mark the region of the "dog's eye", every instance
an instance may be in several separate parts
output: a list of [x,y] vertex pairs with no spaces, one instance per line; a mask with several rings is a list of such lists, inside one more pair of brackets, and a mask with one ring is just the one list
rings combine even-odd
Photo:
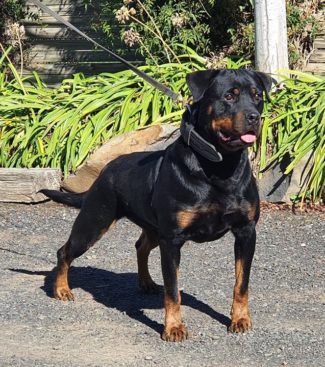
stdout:
[[234,99],[234,98],[233,94],[229,93],[227,93],[224,97],[225,100],[229,102],[233,101]]
[[256,92],[253,96],[256,101],[260,101],[262,98],[262,93],[258,92]]

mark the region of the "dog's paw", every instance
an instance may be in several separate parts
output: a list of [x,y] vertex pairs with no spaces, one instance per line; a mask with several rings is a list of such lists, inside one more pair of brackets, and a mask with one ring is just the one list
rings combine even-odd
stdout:
[[72,292],[69,287],[57,287],[55,288],[54,289],[54,295],[55,299],[65,301],[74,301],[74,296]]
[[173,326],[169,328],[165,328],[165,329],[161,337],[164,341],[175,342],[181,342],[187,339],[189,335],[187,330],[185,326],[182,324],[178,325],[180,326]]
[[157,284],[154,281],[150,280],[152,281],[139,282],[139,287],[143,293],[150,294],[157,294],[161,292],[163,288],[163,287]]
[[251,329],[252,328],[252,324],[251,320],[249,316],[245,317],[243,317],[236,320],[232,320],[231,324],[228,329],[229,332],[238,333],[243,333]]

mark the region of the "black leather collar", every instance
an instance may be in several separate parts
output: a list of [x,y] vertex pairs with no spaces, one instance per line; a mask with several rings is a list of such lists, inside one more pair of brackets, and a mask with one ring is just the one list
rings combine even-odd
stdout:
[[186,105],[187,111],[183,115],[180,128],[180,132],[182,137],[187,145],[191,147],[194,151],[198,153],[205,158],[213,162],[222,162],[223,158],[220,152],[217,151],[215,147],[196,132],[194,128],[195,128],[196,116],[197,110],[193,111],[189,105]]

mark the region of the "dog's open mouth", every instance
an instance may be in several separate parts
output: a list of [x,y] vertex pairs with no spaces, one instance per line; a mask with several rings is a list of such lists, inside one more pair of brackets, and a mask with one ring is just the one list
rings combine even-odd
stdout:
[[233,146],[236,145],[240,145],[244,144],[249,145],[253,144],[256,141],[257,137],[255,132],[251,131],[241,135],[236,134],[236,135],[223,131],[219,131],[219,137],[222,142]]

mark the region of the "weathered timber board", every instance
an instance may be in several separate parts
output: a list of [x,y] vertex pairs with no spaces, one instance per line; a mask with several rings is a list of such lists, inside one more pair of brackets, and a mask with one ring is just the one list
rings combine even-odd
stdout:
[[304,70],[304,71],[313,73],[323,75],[325,75],[325,63],[309,63]]
[[[33,60],[49,60],[50,63],[60,63],[65,62],[69,63],[76,62],[83,62],[87,61],[92,62],[97,62],[106,61],[112,59],[108,53],[104,51],[100,50],[85,50],[63,49],[59,50],[51,49],[46,50],[36,51],[30,51],[26,52],[26,56],[29,61],[29,66],[33,68]],[[134,55],[128,57],[127,54],[124,58],[134,62]]]
[[[57,86],[64,78],[69,78],[75,73],[81,72],[88,76],[105,72],[113,72],[126,69],[124,65],[111,59],[108,54],[97,50],[91,42],[86,43],[85,39],[59,22],[51,16],[42,11],[29,0],[26,0],[26,10],[33,14],[37,14],[39,18],[35,19],[28,15],[21,21],[24,26],[26,34],[26,40],[25,45],[33,46],[29,49],[25,49],[25,67],[24,74],[28,75],[35,71],[37,71],[42,80],[49,86]],[[98,0],[94,0],[91,7],[85,7],[84,0],[43,0],[43,3],[59,13],[62,17],[78,27],[82,31],[102,44],[106,44],[106,37],[100,32],[94,31],[91,24],[100,9]],[[117,54],[128,59],[133,62],[139,61],[133,50],[127,48],[120,38],[120,30],[125,28],[115,22],[113,13],[107,17],[107,21],[111,26],[111,30],[114,35],[114,45],[110,46]]]
[[325,39],[317,39],[319,40],[315,40],[314,45],[315,49],[319,50],[321,49],[325,49]]
[[61,171],[57,169],[49,169],[33,168],[29,169],[25,168],[0,168],[0,202],[32,203],[42,202],[47,198],[43,195],[38,193],[38,191],[45,188],[58,190],[60,188],[61,176]]
[[322,52],[314,52],[311,57],[310,60],[310,62],[314,62],[323,63],[325,62],[325,50]]

